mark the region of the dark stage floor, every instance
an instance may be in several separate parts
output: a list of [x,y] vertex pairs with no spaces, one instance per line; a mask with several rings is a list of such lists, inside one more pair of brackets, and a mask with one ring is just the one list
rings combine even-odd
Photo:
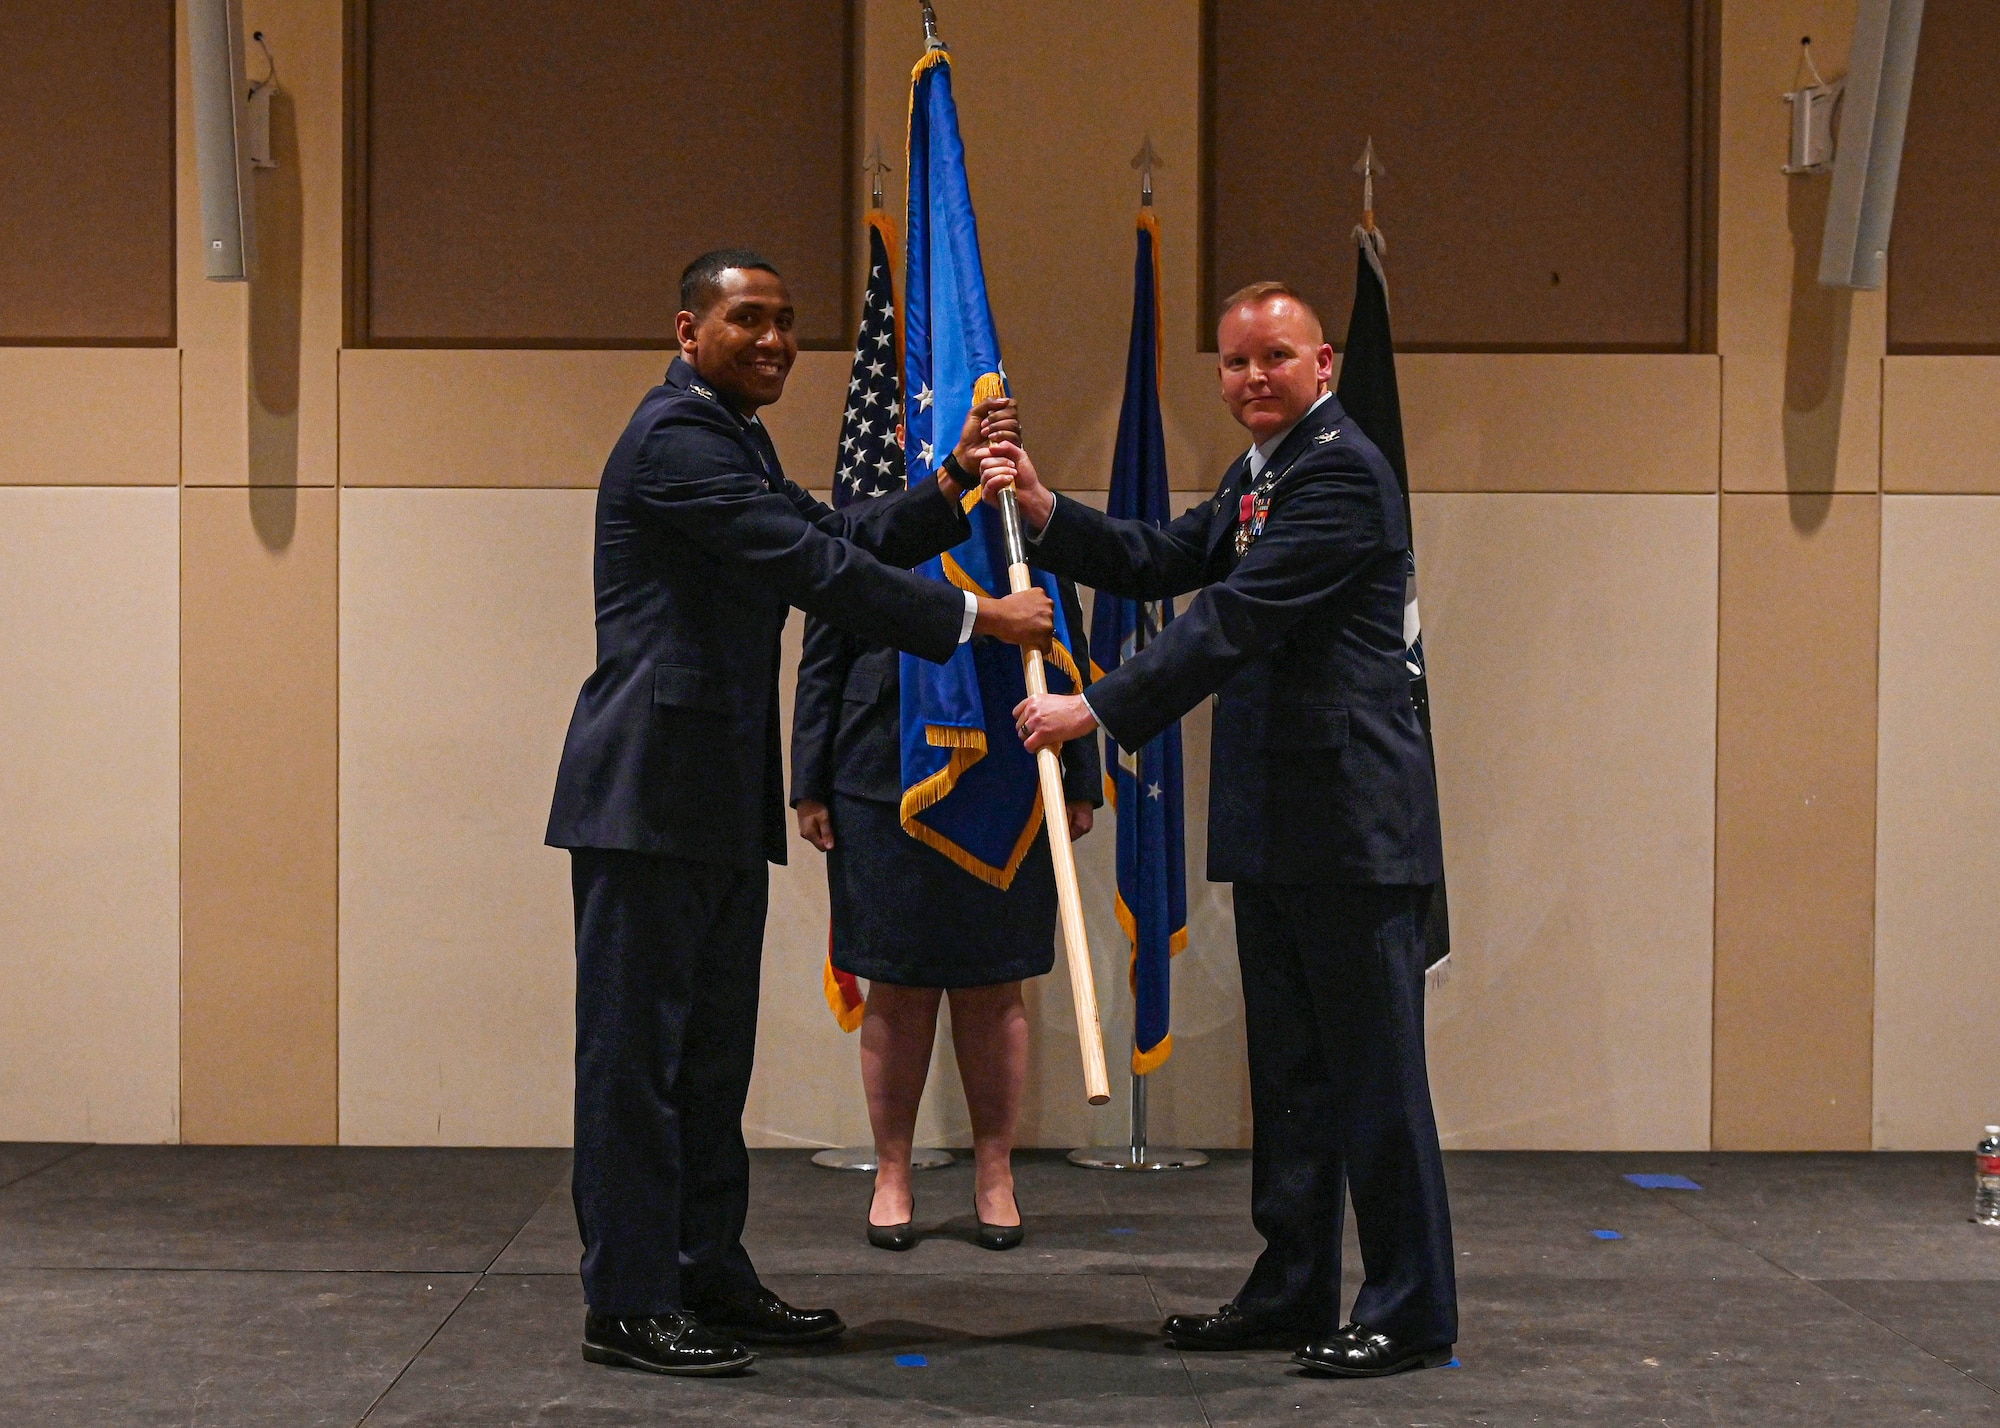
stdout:
[[[582,1363],[575,1238],[561,1151],[0,1146],[0,1425],[623,1425],[649,1423],[986,1424],[1726,1425],[2000,1422],[2000,1232],[1971,1225],[1969,1155],[1459,1154],[1449,1157],[1462,1293],[1461,1366],[1369,1383],[1306,1379],[1273,1354],[1177,1355],[1154,1335],[1164,1312],[1211,1307],[1231,1294],[1258,1245],[1247,1219],[1248,1163],[1232,1155],[1201,1171],[1140,1177],[1076,1170],[1045,1152],[1020,1157],[1028,1243],[999,1255],[971,1245],[970,1174],[963,1166],[919,1177],[921,1247],[895,1256],[862,1243],[867,1177],[812,1168],[802,1153],[758,1153],[749,1246],[767,1280],[789,1299],[838,1307],[853,1328],[836,1347],[766,1354],[737,1381],[666,1380]],[[1641,1190],[1621,1178],[1630,1171],[1685,1174],[1703,1190]]]

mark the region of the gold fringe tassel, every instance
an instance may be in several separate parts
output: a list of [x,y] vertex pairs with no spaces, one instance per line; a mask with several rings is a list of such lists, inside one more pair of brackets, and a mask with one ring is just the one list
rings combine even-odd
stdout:
[[823,966],[823,988],[828,1007],[843,1032],[852,1033],[860,1027],[865,1011],[865,1001],[856,1005],[848,1002],[845,989],[839,980],[829,954]]
[[[1137,946],[1138,937],[1135,919],[1121,894],[1116,895],[1115,912],[1118,921],[1132,945],[1128,965],[1128,985],[1136,997],[1136,974]],[[1150,1051],[1142,1053],[1135,1047],[1132,1060],[1133,1075],[1145,1075],[1164,1063],[1172,1054],[1172,1039],[1170,1033]],[[1183,926],[1169,936],[1169,957],[1180,955],[1188,945],[1187,929]]]
[[1134,1075],[1143,1076],[1149,1074],[1167,1061],[1172,1055],[1172,1038],[1170,1032],[1152,1049],[1142,1053],[1135,1046],[1132,1057],[1132,1070]]

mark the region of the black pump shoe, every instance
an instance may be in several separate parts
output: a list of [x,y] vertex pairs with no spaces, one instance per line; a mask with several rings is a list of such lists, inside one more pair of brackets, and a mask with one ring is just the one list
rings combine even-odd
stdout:
[[1024,1227],[1020,1225],[1005,1226],[988,1223],[981,1220],[978,1227],[977,1242],[982,1249],[997,1251],[1010,1250],[1020,1245],[1024,1238]]
[[1371,1377],[1386,1376],[1410,1370],[1448,1366],[1453,1356],[1452,1346],[1415,1348],[1358,1324],[1348,1324],[1329,1339],[1308,1344],[1294,1353],[1293,1362],[1308,1370],[1343,1377]]
[[898,1224],[883,1226],[868,1223],[866,1230],[867,1242],[875,1248],[890,1251],[906,1251],[914,1248],[917,1243],[912,1221],[907,1220]]
[[1024,1226],[1021,1222],[1019,1207],[1016,1199],[1017,1224],[1012,1225],[998,1225],[978,1219],[977,1245],[984,1249],[994,1251],[1010,1250],[1020,1245],[1024,1238]]
[[581,1352],[586,1361],[674,1376],[715,1376],[739,1373],[754,1361],[754,1355],[730,1336],[702,1326],[693,1314],[682,1312],[634,1318],[619,1319],[587,1312]]

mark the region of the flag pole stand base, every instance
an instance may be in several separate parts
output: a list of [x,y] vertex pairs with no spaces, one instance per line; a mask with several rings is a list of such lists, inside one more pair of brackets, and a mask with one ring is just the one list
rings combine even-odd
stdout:
[[1067,1158],[1070,1163],[1084,1168],[1118,1171],[1164,1171],[1196,1168],[1208,1164],[1209,1158],[1198,1150],[1173,1147],[1155,1147],[1148,1144],[1147,1077],[1135,1075],[1132,1079],[1130,1109],[1130,1133],[1126,1144],[1114,1146],[1092,1146],[1069,1151]]
[[[810,1157],[813,1164],[824,1168],[853,1171],[874,1172],[877,1168],[875,1149],[871,1146],[823,1149]],[[950,1151],[939,1148],[917,1148],[912,1151],[911,1166],[913,1171],[943,1168],[955,1163],[955,1157]]]
[[1209,1159],[1203,1152],[1191,1149],[1142,1146],[1093,1146],[1069,1151],[1067,1158],[1070,1163],[1084,1168],[1121,1171],[1160,1171],[1196,1168],[1207,1164]]

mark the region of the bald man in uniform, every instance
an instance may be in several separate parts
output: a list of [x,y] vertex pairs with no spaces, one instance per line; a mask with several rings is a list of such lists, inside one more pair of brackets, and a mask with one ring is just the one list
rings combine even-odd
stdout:
[[[1424,1056],[1422,912],[1443,869],[1434,775],[1404,664],[1403,620],[1409,524],[1393,469],[1332,395],[1333,356],[1314,311],[1286,285],[1260,282],[1230,297],[1218,328],[1221,396],[1254,443],[1227,471],[1215,496],[1165,528],[1110,517],[1044,489],[1018,446],[997,441],[986,466],[988,499],[1012,481],[1037,566],[1126,599],[1158,600],[1201,588],[1180,617],[1084,694],[1031,696],[1015,711],[1019,732],[1032,750],[1086,737],[1100,725],[1124,748],[1137,748],[1213,694],[1208,877],[1233,884],[1254,1123],[1253,1221],[1268,1244],[1236,1298],[1213,1315],[1175,1314],[1164,1330],[1183,1349],[1287,1346],[1309,1371],[1364,1378],[1448,1363],[1458,1330],[1449,1213]],[[1346,1324],[1339,1317],[1344,1193],[1351,1193],[1366,1277]]]

